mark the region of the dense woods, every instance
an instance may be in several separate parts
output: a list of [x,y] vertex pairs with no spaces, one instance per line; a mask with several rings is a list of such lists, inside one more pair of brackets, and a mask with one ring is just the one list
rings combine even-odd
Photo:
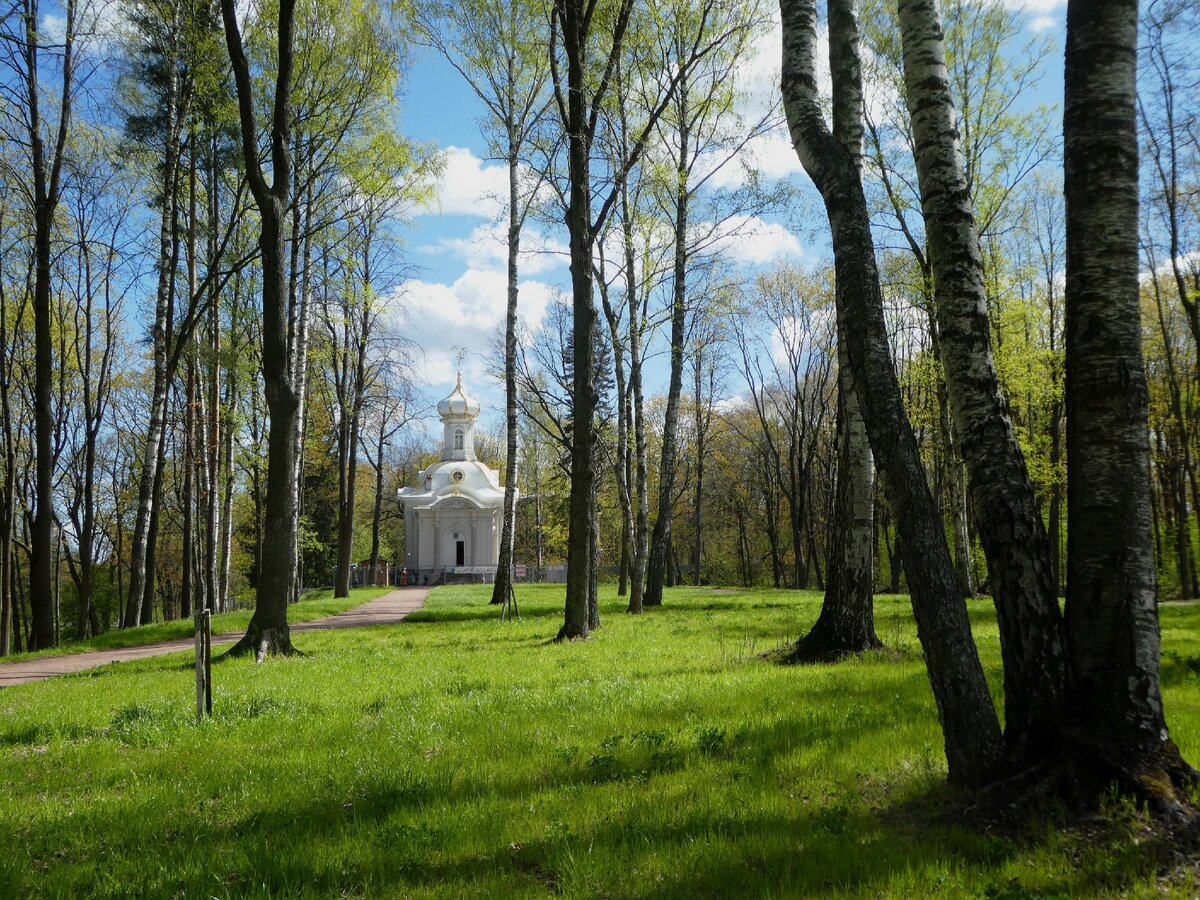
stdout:
[[[446,157],[406,128],[404,78],[422,54],[447,60],[483,106],[486,143],[505,171],[506,297],[485,368],[498,401],[477,449],[522,496],[506,508],[494,603],[508,595],[510,566],[567,563],[562,638],[583,638],[600,626],[597,581],[612,578],[636,615],[678,583],[823,589],[822,617],[791,649],[792,660],[828,660],[876,646],[872,593],[911,593],[954,781],[974,787],[1052,762],[1174,803],[1193,776],[1166,735],[1157,683],[1157,601],[1197,598],[1200,491],[1200,71],[1190,45],[1200,27],[1195,5],[1179,0],[1069,4],[1064,103],[1047,85],[1052,45],[1000,0],[831,0],[824,10],[806,0],[480,0],[436,5],[290,0],[241,7],[232,0],[18,0],[6,10],[0,35],[0,655],[210,610],[255,606],[244,652],[290,653],[286,608],[308,588],[332,585],[344,597],[358,562],[402,559],[405,536],[394,496],[438,451],[419,423],[451,372],[430,372],[410,336],[409,255],[419,209],[435,200]],[[571,268],[543,316],[525,311],[522,268],[529,232],[554,240]],[[989,695],[970,630],[966,597],[995,602],[1005,671],[1003,724]],[[805,172],[778,178],[753,151],[773,141],[796,151]],[[804,232],[804,255],[759,253],[765,237]]]

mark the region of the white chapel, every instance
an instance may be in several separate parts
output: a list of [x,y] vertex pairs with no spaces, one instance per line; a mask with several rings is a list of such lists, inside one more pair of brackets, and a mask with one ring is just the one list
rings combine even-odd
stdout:
[[410,583],[424,584],[436,583],[454,575],[494,578],[499,556],[505,490],[499,486],[499,473],[476,459],[474,444],[475,423],[481,408],[479,402],[466,393],[460,371],[454,391],[436,406],[445,431],[441,460],[421,472],[419,486],[401,488],[396,495],[403,510],[405,527],[405,565]]

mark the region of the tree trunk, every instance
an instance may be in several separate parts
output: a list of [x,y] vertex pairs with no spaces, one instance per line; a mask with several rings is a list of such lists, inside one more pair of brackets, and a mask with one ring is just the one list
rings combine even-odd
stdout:
[[[219,539],[221,523],[220,485],[220,445],[222,412],[220,390],[221,346],[220,295],[216,285],[212,283],[209,300],[209,362],[207,451],[205,457],[207,492],[205,544],[205,606],[210,612],[217,613],[219,601]],[[208,198],[209,239],[208,244],[208,267],[213,268],[219,264],[216,243],[217,210],[219,183],[216,168],[216,149],[214,136],[210,172]]]
[[509,210],[507,260],[507,302],[505,326],[505,353],[504,368],[506,408],[505,422],[506,436],[505,487],[499,559],[491,600],[491,604],[504,604],[512,589],[513,546],[515,519],[515,495],[517,480],[518,431],[519,427],[516,369],[517,346],[518,272],[518,260],[521,224],[519,212],[517,140],[510,121],[508,129]]
[[571,476],[569,506],[568,564],[564,623],[558,634],[559,639],[587,638],[589,631],[589,611],[594,477],[592,427],[598,397],[594,377],[594,325],[596,317],[591,269],[594,237],[591,220],[590,137],[586,124],[585,86],[587,42],[587,18],[582,0],[558,0],[568,72],[568,94],[566,130],[568,137],[569,199],[566,220],[568,230],[573,301],[573,356],[572,417],[575,426],[571,447]]
[[649,536],[648,473],[648,452],[645,423],[642,369],[641,293],[638,282],[632,220],[627,186],[622,185],[622,233],[625,256],[625,268],[628,315],[630,366],[629,376],[632,399],[630,426],[633,434],[636,480],[632,493],[636,495],[634,510],[634,520],[628,612],[634,614],[642,613]]
[[1066,664],[1062,628],[1045,528],[992,359],[982,256],[961,153],[945,61],[941,26],[934,0],[899,0],[907,103],[912,117],[916,162],[933,272],[941,355],[956,435],[970,474],[969,484],[976,525],[986,557],[999,623],[1005,687],[1005,737],[1011,754],[1033,761],[1043,756],[1064,714]]
[[1064,190],[1066,201],[1066,367],[1068,554],[1066,625],[1074,679],[1076,723],[1090,750],[1089,765],[1169,810],[1188,808],[1187,796],[1180,789],[1196,778],[1170,738],[1163,714],[1159,677],[1159,636],[1152,536],[1146,381],[1141,351],[1138,236],[1138,151],[1135,109],[1137,76],[1137,0],[1069,0],[1067,14],[1064,126]]
[[669,381],[661,450],[657,512],[650,545],[643,604],[653,606],[662,604],[671,530],[677,457],[678,408],[682,389],[686,317],[687,236],[689,195],[688,178],[689,143],[687,82],[685,77],[679,81],[677,103],[679,115],[678,150],[675,191],[674,251]]
[[[847,352],[846,300],[835,295],[837,313],[838,367],[837,465],[835,506],[827,558],[827,584],[820,615],[809,633],[799,641],[787,658],[793,662],[834,658],[882,646],[874,630],[873,605],[874,485],[873,462]],[[835,2],[829,4],[830,63],[833,86],[833,135],[849,152],[861,172],[862,120],[862,94],[858,31],[852,4]]]
[[[172,64],[168,78],[165,108],[166,121],[163,154],[162,208],[159,223],[158,246],[158,266],[154,323],[152,332],[153,350],[153,381],[134,529],[131,539],[130,576],[124,625],[130,627],[139,624],[142,599],[146,591],[146,581],[153,576],[147,572],[152,512],[159,497],[154,488],[160,481],[157,468],[160,460],[169,384],[168,372],[169,336],[172,326],[175,265],[177,261],[177,243],[175,239],[177,173],[181,148],[181,119],[179,108],[179,88],[176,67]],[[176,22],[172,22],[171,34],[177,34]]]
[[145,557],[145,570],[136,623],[140,625],[152,624],[153,620],[153,611],[156,592],[157,560],[157,539],[159,532],[162,490],[164,478],[166,453],[166,440],[160,440],[154,469],[155,475],[152,485],[152,502],[146,530]]
[[[599,550],[599,542],[600,532],[598,515],[592,515],[590,534],[590,565],[588,591],[588,622],[589,632],[598,629],[600,625],[600,621],[598,601],[598,590],[600,563]],[[597,498],[597,486],[599,482],[599,472],[594,474],[593,483],[593,496],[592,505],[594,511]],[[597,455],[596,464],[599,460]]]
[[191,603],[195,589],[193,583],[195,537],[194,514],[195,507],[194,494],[195,400],[196,378],[194,354],[189,354],[186,371],[184,445],[184,474],[182,492],[183,509],[182,526],[181,617],[190,617],[192,613]]
[[[311,247],[312,235],[311,218],[313,197],[310,171],[309,186],[305,193],[302,220],[300,202],[294,206],[292,236],[293,245],[291,285],[299,287],[298,302],[288,302],[289,313],[294,312],[294,320],[289,331],[291,341],[289,346],[291,378],[297,403],[292,435],[295,469],[291,484],[293,495],[291,507],[294,520],[292,528],[298,534],[300,517],[303,511],[304,467],[304,445],[307,421],[308,352],[311,302]],[[298,543],[292,547],[292,573],[293,581],[289,594],[289,602],[299,600],[301,569]],[[294,270],[297,258],[301,264],[299,276]],[[296,185],[298,191],[300,182],[297,178]],[[302,248],[297,255],[297,245]]]
[[230,350],[226,381],[225,423],[222,434],[223,438],[224,472],[220,573],[220,586],[218,600],[218,610],[224,612],[230,608],[230,601],[232,558],[234,472],[233,438],[234,434],[233,421],[234,410],[239,406],[238,370],[238,337],[240,278],[232,298],[230,333]]
[[372,516],[370,563],[370,569],[374,583],[380,552],[380,537],[382,513],[384,478],[384,454],[386,443],[387,427],[387,419],[386,414],[381,413],[379,430],[376,449],[375,469],[374,500]]
[[943,732],[951,782],[966,786],[983,784],[993,772],[1001,754],[1001,731],[971,634],[969,621],[938,512],[929,490],[913,432],[907,419],[889,347],[867,205],[853,155],[829,133],[822,115],[816,87],[816,0],[781,0],[783,31],[782,81],[784,105],[793,141],[802,164],[823,196],[832,231],[838,294],[845,298],[846,319],[856,326],[847,330],[847,351],[872,450],[885,478],[885,484],[900,527],[900,541],[905,553],[916,620]]
[[698,347],[695,350],[695,378],[694,383],[695,397],[694,423],[696,439],[696,458],[695,487],[693,503],[693,542],[691,556],[693,571],[693,585],[700,586],[702,582],[701,569],[703,542],[704,463],[706,448],[706,434],[702,403],[703,374],[702,369],[702,349]]
[[261,566],[256,607],[244,637],[229,651],[230,656],[253,652],[260,660],[266,655],[293,653],[286,611],[295,581],[297,537],[297,498],[293,485],[297,474],[296,430],[300,402],[293,381],[293,366],[288,339],[287,288],[284,223],[289,203],[291,166],[289,130],[294,0],[281,0],[278,17],[278,67],[273,106],[271,150],[274,182],[268,187],[260,167],[250,74],[242,43],[234,0],[221,0],[226,39],[237,88],[243,155],[251,188],[262,219],[260,238],[263,277],[262,356],[264,385],[269,417],[267,492]]
[[[952,525],[954,564],[965,597],[972,597],[976,594],[971,562],[971,547],[967,508],[968,503],[964,462],[959,452],[952,423],[946,376],[943,368],[937,375],[938,430],[945,457],[946,480],[949,487],[949,503]],[[942,358],[940,331],[935,310],[936,302],[932,271],[927,266],[923,268],[923,288],[929,308],[929,332],[932,350],[939,362]]]
[[54,509],[53,488],[55,462],[52,396],[55,371],[51,311],[51,263],[54,220],[60,196],[61,174],[71,114],[75,4],[70,0],[66,1],[60,108],[54,144],[47,161],[40,114],[39,45],[42,40],[37,1],[25,4],[25,45],[12,54],[23,51],[25,59],[26,119],[33,175],[34,261],[33,305],[34,315],[34,414],[36,506],[30,544],[30,599],[31,615],[30,650],[48,649],[57,643],[52,594]]

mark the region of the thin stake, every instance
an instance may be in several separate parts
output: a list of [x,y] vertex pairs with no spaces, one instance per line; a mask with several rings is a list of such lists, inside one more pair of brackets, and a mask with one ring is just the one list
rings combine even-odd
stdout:
[[205,609],[203,613],[204,639],[204,672],[205,694],[205,707],[207,715],[211,717],[212,713],[212,680],[211,676],[212,648],[211,610]]
[[201,612],[197,611],[195,618],[195,669],[196,691],[196,715],[198,723],[203,719],[205,712],[206,674],[204,662],[204,635]]

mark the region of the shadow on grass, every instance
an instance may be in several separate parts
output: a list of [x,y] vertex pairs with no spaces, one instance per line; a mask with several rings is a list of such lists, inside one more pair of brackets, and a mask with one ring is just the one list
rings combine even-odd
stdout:
[[[545,823],[532,830],[517,816],[487,815],[463,842],[460,823],[438,817],[439,807],[451,801],[479,800],[481,783],[445,785],[400,772],[363,779],[349,796],[312,797],[308,802],[257,809],[227,823],[175,822],[156,846],[157,864],[131,872],[114,872],[132,892],[212,893],[214,884],[246,887],[265,895],[403,892],[405,886],[509,892],[534,889],[553,893],[669,897],[819,895],[834,891],[887,893],[897,878],[936,880],[963,866],[982,872],[987,897],[1045,897],[1045,888],[1030,890],[999,874],[1037,835],[1015,840],[970,832],[933,821],[927,813],[946,804],[945,788],[889,809],[839,801],[794,814],[759,808],[711,809],[699,798],[665,822],[663,808],[679,798],[659,795],[650,784],[628,804],[577,820]],[[1090,894],[1117,891],[1156,869],[1159,848],[1119,844],[1115,837],[1104,842],[1118,852],[1080,854],[1078,872],[1059,874],[1048,892]],[[92,817],[86,827],[112,835],[120,859],[137,858],[145,826]],[[520,798],[563,781],[537,779],[488,786],[488,792]],[[604,792],[612,778],[597,775],[587,763],[572,778],[585,791]]]

